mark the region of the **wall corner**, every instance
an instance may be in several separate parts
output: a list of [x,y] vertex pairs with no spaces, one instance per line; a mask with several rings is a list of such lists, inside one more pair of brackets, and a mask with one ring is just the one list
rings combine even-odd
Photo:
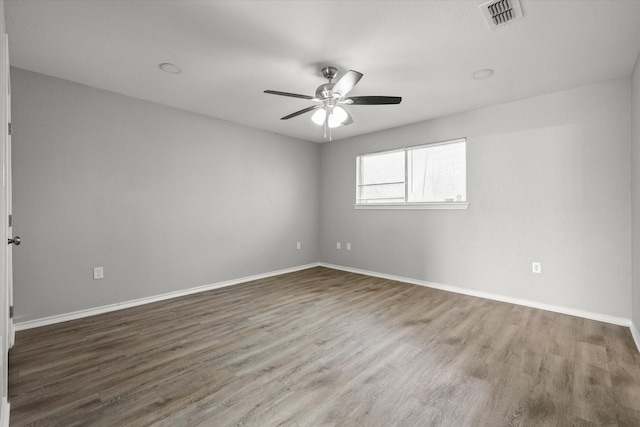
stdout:
[[640,352],[640,339],[636,325],[640,325],[640,52],[632,72],[631,81],[631,184],[631,224],[632,234],[631,238],[632,242],[632,270],[631,309],[632,331],[637,346]]

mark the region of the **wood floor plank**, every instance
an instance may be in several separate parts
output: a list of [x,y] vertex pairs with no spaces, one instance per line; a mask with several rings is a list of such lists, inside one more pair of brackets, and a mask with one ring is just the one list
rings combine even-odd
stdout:
[[522,425],[549,426],[559,426],[569,423],[573,416],[570,410],[572,402],[574,377],[572,360],[552,354],[546,354],[541,361],[541,365],[534,381],[534,385],[530,394],[521,406],[518,418]]
[[640,411],[636,411],[625,407],[617,407],[616,410],[617,418],[617,422],[619,427],[635,427],[640,426]]
[[575,350],[577,339],[576,331],[574,327],[560,323],[557,321],[567,316],[554,316],[554,323],[551,328],[544,353],[553,354],[571,359],[575,357]]
[[551,426],[640,425],[640,355],[627,328],[555,313],[326,268],[315,268],[45,327],[18,332],[15,347],[10,351],[9,390],[12,426],[258,426],[451,426]]
[[607,370],[597,367],[593,364],[576,363],[574,373],[573,404],[574,416],[602,426],[616,425],[617,421],[611,381]]

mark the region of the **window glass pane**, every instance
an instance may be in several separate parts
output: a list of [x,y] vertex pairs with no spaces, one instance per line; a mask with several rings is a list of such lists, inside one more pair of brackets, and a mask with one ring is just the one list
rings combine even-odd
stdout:
[[405,156],[404,151],[394,151],[390,152],[377,153],[358,156],[357,202],[358,203],[381,203],[404,202],[405,196]]
[[360,187],[361,190],[359,202],[388,203],[395,202],[393,203],[404,202],[404,183],[400,183],[398,184],[384,184]]
[[407,202],[433,202],[456,201],[466,201],[466,145],[464,141],[407,149],[407,164],[409,181]]
[[404,151],[393,151],[395,152],[377,153],[362,156],[362,161],[363,171],[361,184],[365,185],[392,182],[404,182],[405,175],[404,172]]

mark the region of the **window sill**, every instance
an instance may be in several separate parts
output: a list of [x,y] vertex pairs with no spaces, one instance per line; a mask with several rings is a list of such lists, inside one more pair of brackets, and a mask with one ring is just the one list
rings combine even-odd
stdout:
[[449,210],[458,210],[462,209],[465,210],[469,207],[469,202],[431,202],[427,203],[395,203],[373,204],[354,204],[354,209],[396,209],[421,210],[426,209]]

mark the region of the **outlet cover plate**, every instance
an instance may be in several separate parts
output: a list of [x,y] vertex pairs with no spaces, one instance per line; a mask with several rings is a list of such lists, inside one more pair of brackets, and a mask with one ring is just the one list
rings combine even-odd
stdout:
[[103,267],[95,267],[93,270],[93,280],[99,280],[104,278],[104,272]]

